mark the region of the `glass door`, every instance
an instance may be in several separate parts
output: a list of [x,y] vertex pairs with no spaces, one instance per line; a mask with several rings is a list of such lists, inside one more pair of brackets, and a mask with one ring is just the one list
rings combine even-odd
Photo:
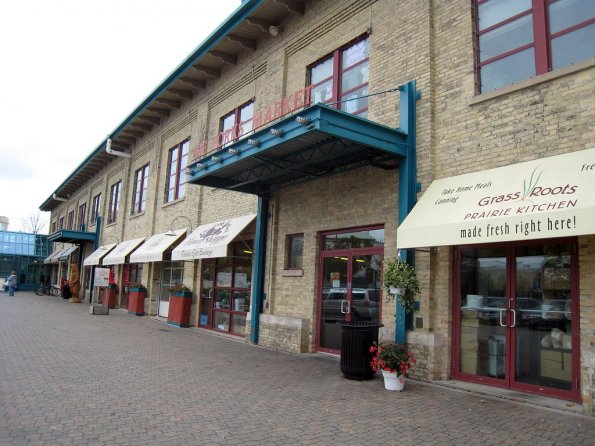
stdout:
[[161,278],[159,294],[159,298],[158,315],[162,317],[167,317],[169,310],[169,290],[170,286],[176,283],[183,283],[183,262],[178,262],[164,261],[162,264]]
[[384,240],[384,228],[372,228],[368,229],[348,230],[324,234],[320,237],[322,241],[319,277],[317,350],[336,354],[340,354],[342,327],[336,323],[343,321],[364,321],[379,322],[381,317],[382,281],[382,267]]
[[453,374],[455,378],[487,383],[535,393],[541,393],[573,400],[578,398],[578,328],[573,322],[578,316],[577,305],[578,297],[576,243],[541,243],[513,243],[487,247],[461,247],[456,250],[457,266],[455,289],[455,330],[453,338]]

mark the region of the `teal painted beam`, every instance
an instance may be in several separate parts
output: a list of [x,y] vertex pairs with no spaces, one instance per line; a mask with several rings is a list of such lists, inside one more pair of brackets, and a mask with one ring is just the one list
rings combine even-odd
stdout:
[[251,313],[251,326],[250,341],[254,344],[258,344],[259,336],[259,322],[264,294],[265,254],[266,256],[266,237],[268,214],[269,200],[259,195],[257,207],[256,230],[254,253],[254,266],[251,302],[252,302]]
[[[398,225],[402,223],[415,204],[416,198],[416,101],[422,97],[416,88],[416,81],[414,80],[400,87],[400,126],[399,130],[403,132],[407,135],[407,154],[405,158],[401,160],[399,167],[399,180]],[[395,328],[395,342],[401,344],[406,343],[406,333],[407,327],[412,325],[411,322],[412,314],[406,312],[402,305],[397,302]],[[412,253],[405,251],[397,254],[408,263],[414,266],[414,257]]]

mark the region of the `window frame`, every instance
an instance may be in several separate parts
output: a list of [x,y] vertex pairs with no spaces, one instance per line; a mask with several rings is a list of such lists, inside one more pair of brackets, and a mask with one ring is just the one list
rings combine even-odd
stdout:
[[[353,92],[369,86],[369,34],[366,33],[350,41],[314,62],[307,66],[307,87],[311,88],[310,99],[313,104],[313,96],[312,92],[316,86],[320,85],[332,79],[331,97],[321,102],[327,104],[342,111],[341,104],[348,103],[342,98]],[[343,91],[343,77],[344,73],[364,63],[368,63],[368,80],[349,89]],[[343,68],[343,53],[350,48],[354,47],[364,40],[368,47],[368,56],[347,67]],[[312,82],[312,70],[330,59],[332,62],[332,75],[320,80],[314,84]],[[369,104],[364,107],[351,112],[343,110],[356,116],[369,112]]]
[[101,199],[101,193],[97,193],[92,199],[91,216],[91,223],[89,224],[95,224],[97,219],[100,215]]
[[67,229],[71,230],[74,229],[74,222],[75,212],[73,208],[68,214]]
[[[187,165],[189,154],[189,138],[168,150],[167,166],[166,181],[164,193],[164,202],[165,204],[173,202],[182,198],[185,196],[185,187],[181,193],[182,186],[186,185],[186,175],[183,171]],[[169,191],[173,191],[173,198],[169,199]],[[173,157],[174,152],[177,155],[174,164]]]
[[60,230],[64,229],[64,222],[65,218],[64,216],[60,216],[58,222],[58,229]]
[[[149,163],[147,163],[135,171],[133,193],[132,198],[131,215],[141,214],[145,211],[146,207],[146,199],[148,183],[149,169]],[[138,188],[140,183],[140,189]]]
[[86,207],[87,203],[85,201],[83,204],[79,205],[78,214],[78,230],[83,230],[84,226],[85,226],[86,216]]
[[[285,269],[288,270],[303,270],[303,257],[304,237],[304,233],[286,234],[286,246]],[[292,260],[294,256],[293,247],[293,241],[301,238],[302,244],[302,252],[298,254],[301,264],[299,265],[294,264]]]
[[121,189],[122,181],[120,180],[110,186],[110,194],[108,212],[108,224],[116,222],[118,214],[120,198]]
[[[531,7],[526,10],[491,25],[480,31],[479,26],[479,10],[480,6],[492,0],[474,0],[473,9],[474,50],[475,66],[475,94],[489,93],[506,87],[517,82],[510,83],[497,87],[482,91],[482,68],[532,48],[534,52],[534,58],[535,78],[554,70],[551,46],[553,39],[577,31],[595,23],[595,18],[587,19],[554,33],[550,34],[549,27],[550,19],[547,8],[558,0],[531,0]],[[491,57],[481,62],[480,57],[480,40],[481,36],[530,15],[532,16],[532,33],[533,39],[530,43],[524,44]],[[520,79],[519,82],[530,78]]]
[[[219,124],[218,143],[219,147],[224,147],[235,142],[244,137],[253,130],[255,103],[254,97],[252,98],[222,116],[219,120]],[[249,120],[242,121],[242,112],[251,106],[252,108],[252,116]],[[234,123],[232,127],[228,129],[225,129],[225,120],[233,115],[234,118]],[[252,124],[249,131],[244,132],[243,125],[249,122]]]

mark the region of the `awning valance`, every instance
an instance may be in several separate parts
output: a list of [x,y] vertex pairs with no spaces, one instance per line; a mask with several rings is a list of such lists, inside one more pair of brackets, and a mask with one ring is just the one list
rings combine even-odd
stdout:
[[177,247],[172,252],[172,260],[190,260],[204,258],[210,258],[225,257],[227,254],[227,246],[248,224],[254,220],[257,214],[250,214],[242,216],[199,226]]
[[102,265],[106,265],[121,264],[125,263],[126,257],[127,256],[144,241],[144,237],[135,239],[124,241],[118,244],[108,255],[104,257],[102,261]]
[[85,266],[95,266],[100,264],[102,258],[110,252],[117,244],[115,243],[110,243],[112,244],[102,245],[86,258],[84,259],[83,264]]
[[58,256],[59,255],[64,251],[62,250],[58,250],[53,252],[50,255],[44,259],[44,264],[54,263],[52,261],[53,258]]
[[397,248],[407,248],[485,243],[595,234],[595,148],[589,149],[434,181],[397,230]]
[[58,261],[67,261],[69,260],[69,256],[78,249],[78,246],[71,246],[62,252],[59,256]]
[[186,233],[187,229],[183,228],[170,232],[157,234],[152,236],[142,245],[130,255],[130,263],[142,263],[159,261],[163,261],[163,253],[175,242]]

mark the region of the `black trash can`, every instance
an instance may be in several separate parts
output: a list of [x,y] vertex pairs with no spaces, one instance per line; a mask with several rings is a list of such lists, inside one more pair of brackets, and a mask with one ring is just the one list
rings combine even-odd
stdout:
[[374,378],[375,373],[370,364],[374,355],[370,351],[371,346],[378,341],[379,329],[383,325],[378,323],[365,321],[349,322],[337,322],[342,328],[340,369],[346,379],[362,380]]

